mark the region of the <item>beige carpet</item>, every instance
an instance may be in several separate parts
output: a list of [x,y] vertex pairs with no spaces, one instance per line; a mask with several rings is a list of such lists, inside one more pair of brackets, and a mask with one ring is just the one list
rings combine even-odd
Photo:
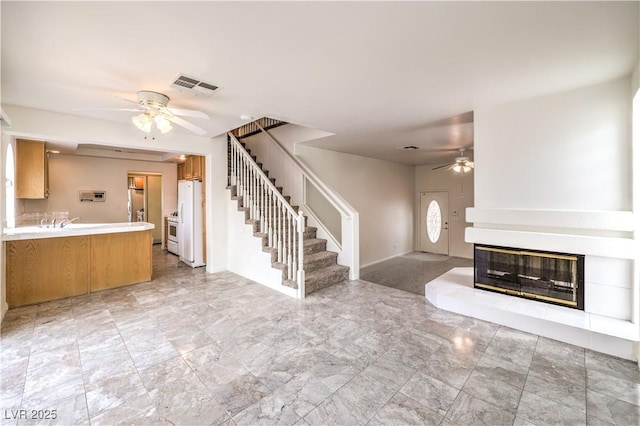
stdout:
[[406,255],[396,257],[367,267],[360,270],[360,279],[421,295],[425,295],[425,284],[455,267],[472,267],[474,260],[419,252],[414,252]]

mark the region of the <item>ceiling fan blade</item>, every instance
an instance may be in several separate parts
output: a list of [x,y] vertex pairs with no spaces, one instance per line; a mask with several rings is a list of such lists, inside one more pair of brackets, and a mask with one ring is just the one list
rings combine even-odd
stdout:
[[170,116],[172,117],[167,117],[170,121],[197,134],[203,136],[207,134],[206,130],[187,121],[179,117],[175,116]]
[[119,96],[115,96],[115,98],[119,99],[130,103],[139,104],[139,101]]
[[[453,152],[455,151],[460,152],[461,148],[435,148],[431,149],[427,148],[421,149],[421,151],[428,152]],[[469,147],[465,147],[462,149],[467,150],[474,150],[473,146]]]
[[171,114],[178,116],[182,116],[196,118],[209,119],[210,117],[206,113],[196,110],[184,109],[169,107],[165,109],[167,109]]
[[137,112],[144,111],[144,108],[137,108],[74,108],[74,111],[120,111]]
[[436,170],[444,168],[455,165],[457,163],[455,162],[451,163],[450,163],[433,168],[432,170]]

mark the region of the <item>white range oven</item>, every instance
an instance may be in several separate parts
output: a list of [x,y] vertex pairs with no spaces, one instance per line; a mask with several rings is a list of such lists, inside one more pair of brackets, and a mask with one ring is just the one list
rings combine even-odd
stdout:
[[167,250],[174,254],[179,255],[179,228],[178,226],[179,222],[177,216],[169,216],[167,219],[168,226],[167,245]]

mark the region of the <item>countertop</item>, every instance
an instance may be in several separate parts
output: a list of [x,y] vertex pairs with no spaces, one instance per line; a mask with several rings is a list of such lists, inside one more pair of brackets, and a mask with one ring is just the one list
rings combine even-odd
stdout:
[[123,222],[119,223],[89,223],[85,224],[79,223],[73,223],[61,228],[50,228],[37,226],[33,226],[10,228],[3,228],[2,241],[22,240],[48,238],[66,237],[88,235],[115,233],[143,231],[155,229],[155,225],[147,222]]

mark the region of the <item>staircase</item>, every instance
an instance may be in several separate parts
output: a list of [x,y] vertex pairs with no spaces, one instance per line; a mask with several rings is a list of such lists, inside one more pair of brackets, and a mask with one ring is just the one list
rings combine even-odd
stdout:
[[[269,174],[239,139],[255,134],[251,127],[253,123],[244,126],[228,134],[228,187],[232,200],[236,200],[238,211],[244,212],[246,224],[252,226],[253,236],[262,240],[262,251],[271,254],[271,267],[282,272],[282,285],[296,289],[303,289],[302,297],[333,284],[348,280],[349,274],[349,267],[337,264],[337,253],[326,250],[327,241],[316,236],[317,229],[306,225],[306,217],[299,212],[299,207],[291,205],[289,196],[283,194],[283,188],[276,186],[275,178],[269,178]],[[261,119],[261,125],[265,128],[272,128],[286,123],[270,119]]]

